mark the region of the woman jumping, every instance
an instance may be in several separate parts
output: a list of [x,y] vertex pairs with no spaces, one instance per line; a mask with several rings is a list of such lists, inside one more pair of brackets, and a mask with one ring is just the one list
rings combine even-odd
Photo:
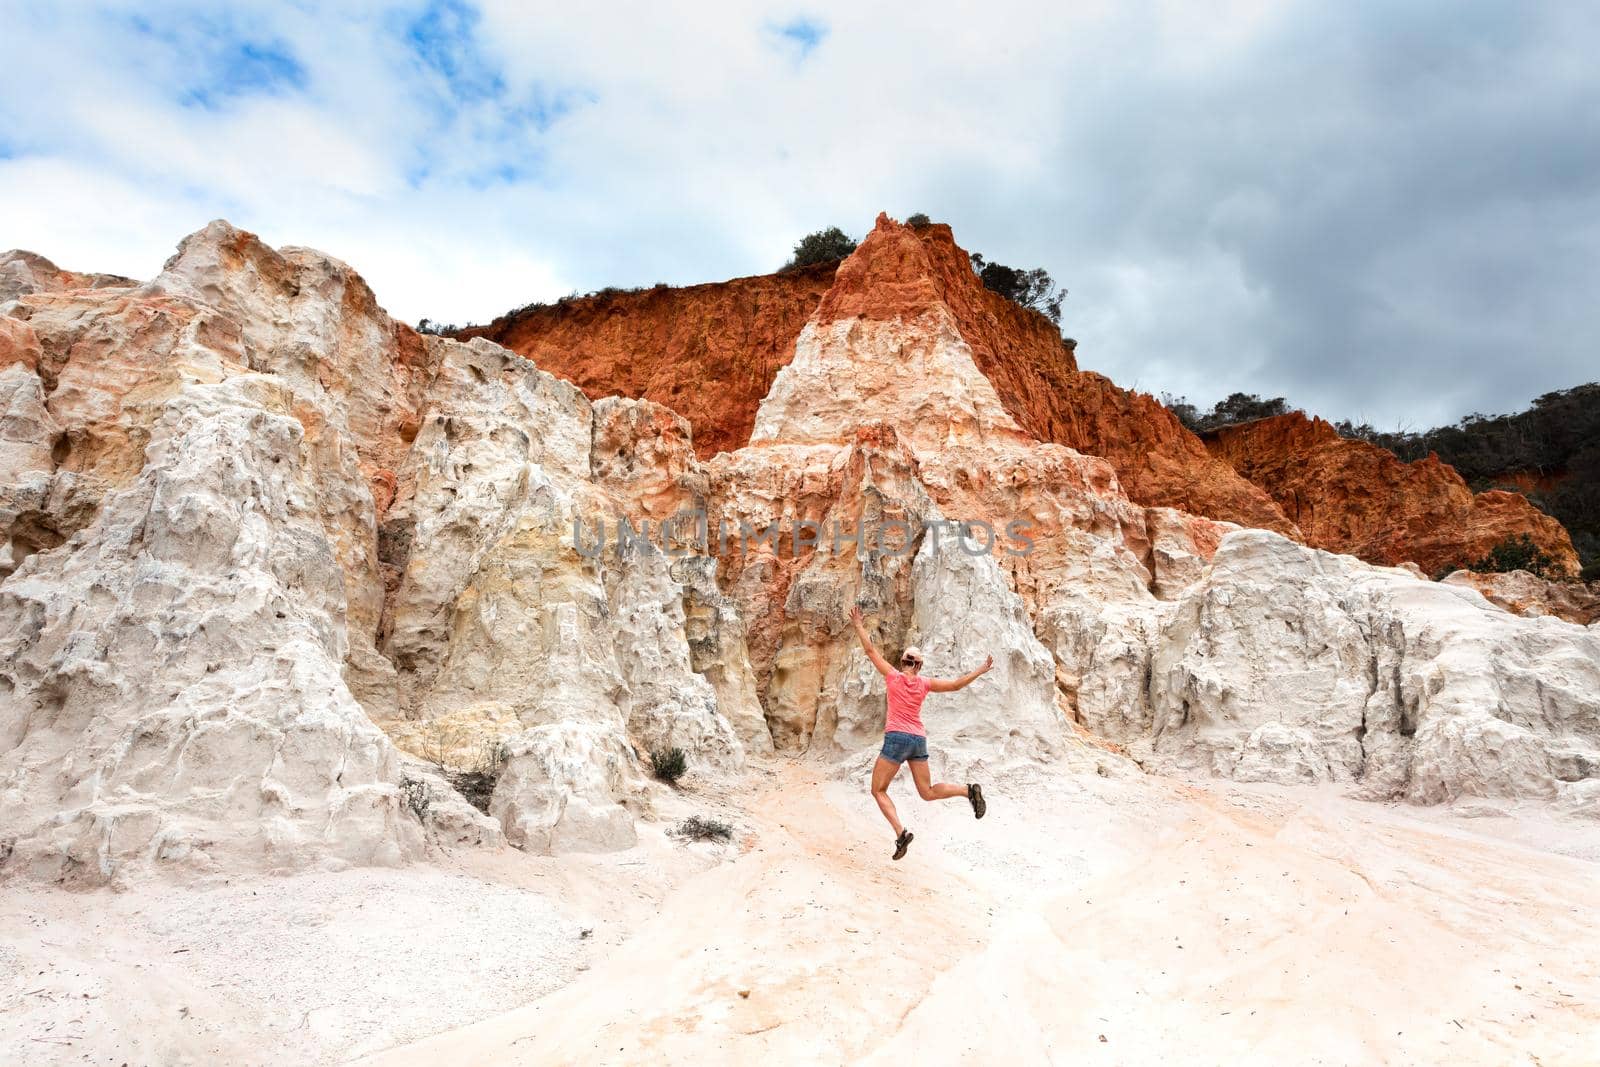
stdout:
[[859,605],[851,607],[850,620],[869,659],[887,682],[887,711],[884,743],[872,772],[871,793],[897,836],[893,860],[902,859],[915,835],[902,827],[887,788],[903,763],[908,761],[919,796],[928,801],[965,796],[971,804],[976,818],[982,819],[987,809],[980,785],[975,783],[964,786],[930,782],[926,736],[920,717],[920,707],[929,691],[950,692],[962,689],[994,666],[990,655],[983,666],[954,680],[920,678],[923,658],[919,649],[910,646],[902,653],[900,670],[895,670],[874,646],[867,633]]

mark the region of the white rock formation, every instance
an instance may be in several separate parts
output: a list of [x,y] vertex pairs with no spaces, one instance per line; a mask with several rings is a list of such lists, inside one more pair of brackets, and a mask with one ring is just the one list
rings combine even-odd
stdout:
[[734,601],[717,586],[717,559],[701,556],[675,562],[668,574],[677,574],[683,586],[684,633],[688,646],[691,668],[712,684],[719,713],[727,719],[747,753],[771,755],[774,750],[772,735],[762,706],[748,650],[746,625]]
[[292,396],[271,378],[243,374],[223,384],[188,386],[169,402],[153,428],[146,469],[132,486],[111,493],[95,522],[59,548],[30,556],[0,588],[0,649],[5,707],[0,745],[0,806],[8,865],[67,882],[115,879],[124,867],[176,860],[205,869],[296,867],[312,862],[394,863],[422,850],[423,829],[401,804],[397,755],[339,682],[345,643],[343,581],[333,549],[318,519],[317,486],[307,473],[301,424],[291,416]]
[[63,270],[41,255],[21,250],[11,250],[0,255],[0,304],[20,296],[38,292],[58,292],[71,289],[131,287],[136,284],[133,280],[118,276],[105,274],[82,274]]
[[951,312],[941,304],[910,320],[877,321],[849,319],[823,324],[809,322],[797,337],[795,358],[780,370],[758,412],[750,443],[754,446],[776,443],[810,444],[845,440],[861,425],[880,421],[892,424],[911,449],[920,454],[957,444],[1034,443],[1006,412],[991,383],[980,372]]
[[[765,737],[738,618],[704,572],[687,585],[662,566],[587,559],[572,545],[572,521],[623,514],[644,485],[698,478],[691,448],[642,431],[677,418],[646,404],[604,436],[604,470],[591,464],[594,411],[579,391],[493,345],[426,339],[389,319],[351,269],[309,249],[272,250],[250,235],[218,222],[187,238],[156,280],[143,284],[62,273],[36,257],[7,256],[8,315],[0,317],[0,579],[0,610],[12,616],[0,702],[0,841],[13,870],[104,880],[161,860],[217,869],[404,860],[430,841],[493,846],[505,828],[528,848],[624,847],[632,838],[631,813],[649,802],[638,753],[653,743],[684,746],[695,769],[722,774],[742,767],[744,747],[731,719],[755,742]],[[396,752],[374,719],[416,754],[464,769],[481,762],[505,765],[493,821],[468,807],[440,774]],[[675,451],[690,467],[661,475]],[[691,613],[702,647],[690,648]]]
[[1033,762],[1047,763],[1061,755],[1066,729],[1057,695],[1055,667],[1050,653],[1035,636],[1021,598],[1007,586],[1003,572],[991,555],[971,555],[956,544],[935,549],[931,539],[920,549],[912,573],[914,608],[908,639],[927,655],[925,673],[935,677],[956,677],[982,664],[984,656],[994,656],[994,669],[958,693],[929,695],[923,721],[964,781],[980,776],[984,771]]
[[1244,531],[1225,537],[1205,577],[1185,594],[1155,640],[1150,689],[1156,765],[1194,768],[1252,781],[1360,780],[1369,794],[1432,803],[1469,795],[1550,797],[1576,803],[1594,799],[1584,782],[1600,774],[1600,645],[1592,631],[1556,619],[1518,619],[1490,605],[1477,593],[1311,549],[1263,531]]
[[[401,577],[390,607],[386,648],[398,668],[403,716],[383,722],[405,743],[426,751],[431,732],[446,732],[445,757],[462,763],[488,748],[503,748],[507,765],[490,807],[515,845],[539,851],[629,847],[633,840],[631,812],[646,805],[641,757],[657,748],[682,747],[695,770],[727,773],[743,767],[744,749],[713,683],[694,669],[687,633],[686,586],[674,578],[667,557],[618,554],[613,525],[604,551],[595,552],[595,531],[629,512],[630,470],[661,491],[667,445],[623,428],[682,421],[646,401],[593,407],[579,390],[490,343],[439,341],[440,369],[386,529]],[[595,437],[604,441],[603,464],[590,462]],[[748,700],[730,671],[728,695]],[[729,647],[731,662],[742,661],[742,647]],[[732,715],[748,720],[750,709],[741,705]]]
[[482,563],[531,507],[552,532],[572,509],[571,492],[588,481],[590,408],[580,391],[535,369],[532,364],[483,340],[466,345],[434,340],[442,354],[424,418],[400,474],[400,492],[383,525],[387,553],[399,571],[398,587],[389,605],[385,649],[401,671],[401,708],[411,709],[431,686],[445,658],[456,603]]
[[[955,659],[992,634],[1022,668],[1020,678],[981,682],[963,700],[981,709],[938,735],[974,742],[972,757],[993,766],[1049,738],[1016,744],[999,726],[1013,710],[1048,734],[1052,688],[1075,720],[1155,767],[1257,780],[1358,782],[1368,794],[1432,802],[1468,795],[1554,796],[1573,809],[1586,803],[1600,768],[1600,667],[1591,633],[1547,619],[1532,625],[1412,574],[1308,550],[1282,538],[1129,502],[1104,463],[1023,436],[981,374],[947,310],[936,303],[907,317],[809,324],[759,412],[750,447],[724,461],[716,474],[741,516],[766,508],[784,519],[864,512],[839,476],[860,435],[884,423],[903,452],[894,490],[873,489],[915,518],[941,514],[993,524],[1022,518],[1033,551],[982,560],[1009,579],[1033,632],[992,596],[973,597],[975,573],[964,582],[933,582],[923,541],[913,582],[886,585],[880,631],[890,646],[915,640]],[[759,582],[738,581],[751,608],[782,599],[784,620],[757,661],[769,664],[765,696],[776,736],[804,745],[871,746],[883,706],[870,670],[849,653],[850,635],[823,622],[855,596],[864,575],[820,549],[806,559],[768,561]],[[933,638],[928,623],[952,617],[992,619]],[[800,477],[760,471],[761,465],[811,473]],[[929,663],[933,672],[956,673],[966,665]]]
[[636,756],[621,730],[610,724],[564,721],[537,727],[506,743],[508,762],[490,804],[490,812],[505,826],[508,841],[519,847],[540,853],[612,851],[631,847],[636,841],[633,806],[645,789]]
[[102,492],[93,479],[55,469],[55,449],[61,438],[60,428],[46,406],[42,383],[34,372],[19,363],[0,370],[0,539],[0,580],[11,573],[27,557],[40,549],[56,547],[93,518]]
[[[901,291],[893,312],[809,323],[759,411],[749,447],[699,462],[685,420],[647,400],[594,400],[495,344],[425,338],[389,318],[351,268],[309,249],[273,249],[222,222],[191,235],[151,283],[73,274],[24,253],[0,261],[0,519],[0,872],[99,882],[178,864],[210,871],[401,861],[434,844],[557,852],[628,848],[656,790],[646,773],[652,749],[681,747],[704,780],[738,774],[750,754],[812,752],[855,775],[875,753],[884,718],[883,683],[856,645],[846,612],[859,602],[886,653],[921,644],[932,675],[957,676],[993,653],[997,668],[961,693],[931,695],[925,710],[940,774],[983,778],[1046,761],[1086,767],[1080,730],[1117,743],[1148,768],[1276,782],[1337,781],[1372,795],[1431,803],[1466,796],[1543,797],[1571,811],[1600,815],[1600,628],[1508,614],[1476,592],[1128,499],[1107,462],[1029,438],[1006,412],[935,288]],[[486,817],[457,795],[446,772],[498,771]],[[1551,591],[1499,578],[1485,587],[1500,602],[1554,604]],[[650,549],[618,553],[618,522],[649,530]],[[707,518],[702,544],[691,523],[663,539],[661,525],[687,511]],[[964,552],[946,521],[964,521],[978,556]]]
[[744,750],[731,722],[719,712],[718,694],[712,683],[693,669],[686,628],[685,587],[672,578],[672,561],[663,555],[630,556],[608,572],[609,598],[617,658],[627,686],[626,713],[629,734],[650,752],[678,747],[692,755],[700,766],[716,771],[735,771],[743,765]]

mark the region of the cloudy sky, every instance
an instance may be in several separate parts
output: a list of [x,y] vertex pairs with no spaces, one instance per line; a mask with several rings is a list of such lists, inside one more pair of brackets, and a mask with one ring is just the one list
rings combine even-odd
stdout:
[[962,245],[1014,266],[1046,266],[1070,291],[1062,319],[1083,363],[1129,386],[1210,401],[1234,389],[1286,396],[1319,414],[1418,428],[1475,411],[1510,411],[1539,393],[1600,376],[1600,7],[1592,3],[1081,3],[895,4],[545,4],[514,2],[48,4],[0,0],[8,71],[0,97],[0,247],[28,247],[72,268],[152,276],[181,236],[220,216],[278,243],[314,245],[354,264],[396,316],[462,322],[577,289],[717,279],[775,269],[800,234],[832,223],[860,236],[880,209],[951,222]]

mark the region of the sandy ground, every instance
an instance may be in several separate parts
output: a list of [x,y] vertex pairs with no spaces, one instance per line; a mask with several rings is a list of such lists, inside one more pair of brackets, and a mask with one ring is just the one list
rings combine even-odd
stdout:
[[[540,860],[514,853],[400,870],[321,873],[198,888],[148,887],[125,893],[70,894],[35,888],[0,891],[0,1043],[10,1062],[481,1064],[928,1061],[934,1063],[1463,1063],[1592,1064],[1600,1061],[1600,828],[1527,809],[1468,808],[1476,816],[1350,801],[1332,790],[1191,786],[1155,778],[1062,777],[992,790],[989,818],[975,823],[964,800],[926,806],[897,782],[897,800],[917,839],[905,862],[888,862],[889,833],[862,788],[830,780],[821,764],[784,762],[759,770],[741,790],[671,798],[637,850],[611,856]],[[743,830],[739,846],[677,846],[659,831],[693,809],[729,816]]]

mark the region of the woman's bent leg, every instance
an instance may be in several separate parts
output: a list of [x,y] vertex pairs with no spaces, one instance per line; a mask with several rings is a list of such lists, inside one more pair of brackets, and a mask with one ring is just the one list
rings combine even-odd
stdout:
[[947,783],[932,783],[927,760],[913,760],[908,762],[919,796],[928,801],[968,796],[968,787]]

